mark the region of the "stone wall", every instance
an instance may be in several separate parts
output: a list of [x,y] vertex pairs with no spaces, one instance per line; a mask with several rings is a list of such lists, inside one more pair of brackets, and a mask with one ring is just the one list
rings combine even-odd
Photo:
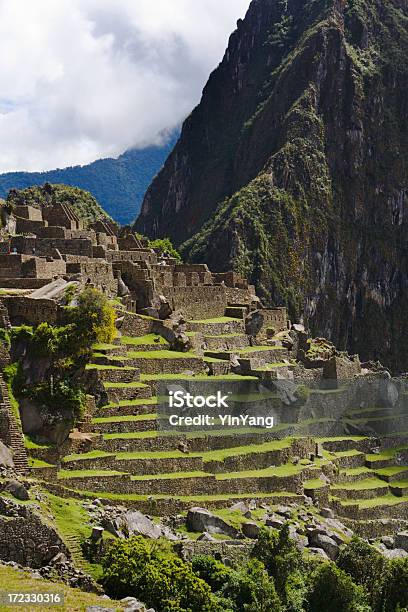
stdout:
[[173,311],[180,311],[187,317],[191,319],[205,319],[219,317],[224,315],[227,304],[225,289],[220,286],[189,286],[185,287],[162,287],[161,291],[168,301]]
[[45,221],[39,220],[32,220],[21,218],[17,218],[16,223],[16,234],[38,234],[44,226]]
[[[155,516],[161,516],[177,514],[185,511],[191,508],[191,501],[186,501],[175,498],[163,497],[159,499],[154,499],[147,495],[146,499],[130,500],[124,498],[120,500],[120,505],[129,508],[136,508],[143,513]],[[45,487],[50,491],[61,497],[82,499],[89,498],[80,492],[65,487],[61,484],[48,482]],[[278,499],[280,504],[287,504],[299,501],[299,496],[294,493],[287,493],[286,495],[282,493]],[[206,501],[206,508],[210,509],[225,508],[225,500],[216,498],[211,500]],[[231,505],[239,501],[248,504],[254,499],[253,495],[235,497],[231,495],[229,502]],[[104,499],[102,494],[97,496],[104,505],[112,505],[112,499]]]
[[19,205],[14,208],[14,213],[17,218],[22,218],[27,220],[38,221],[43,221],[42,211],[41,208],[37,208],[30,206]]
[[238,566],[245,563],[251,555],[252,550],[254,546],[254,542],[230,540],[217,542],[193,541],[179,545],[181,556],[187,561],[191,562],[194,556],[201,555],[211,556],[220,559],[224,560],[228,559],[229,565]]
[[190,457],[187,455],[170,459],[169,458],[155,459],[134,459],[130,460],[122,459],[118,459],[113,455],[92,459],[86,459],[79,461],[72,461],[63,463],[63,468],[75,470],[81,469],[88,470],[116,470],[122,472],[130,472],[138,475],[172,473],[181,471],[190,472],[203,470],[203,460],[199,457]]
[[56,324],[58,317],[58,306],[56,302],[50,299],[35,299],[25,296],[5,296],[2,299],[8,310],[10,320],[13,325],[19,325],[24,324],[33,325],[37,325],[45,321],[51,324]]
[[155,332],[155,326],[161,322],[149,317],[144,317],[144,316],[131,313],[124,313],[123,320],[120,324],[120,330],[122,335],[133,336],[143,336]]
[[116,295],[118,283],[113,274],[112,265],[104,261],[94,260],[90,260],[78,263],[66,263],[67,274],[80,274],[84,284],[91,283],[96,287],[110,294]]
[[91,239],[79,238],[68,239],[64,238],[40,238],[32,237],[16,236],[11,239],[11,249],[16,248],[17,252],[28,255],[32,255],[34,250],[37,256],[48,257],[56,257],[57,252],[64,254],[80,255],[91,258],[93,254]]
[[0,559],[7,561],[12,561],[27,567],[40,568],[48,564],[55,555],[62,551],[67,557],[71,556],[61,539],[53,528],[43,523],[39,517],[26,507],[8,503],[8,500],[0,499]]

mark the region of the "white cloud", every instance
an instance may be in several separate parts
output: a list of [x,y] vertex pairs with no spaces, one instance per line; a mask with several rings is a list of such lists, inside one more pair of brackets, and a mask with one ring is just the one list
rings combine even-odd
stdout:
[[244,15],[251,0],[0,0],[0,168],[0,172],[15,170],[41,170],[89,162],[100,157],[116,156],[128,148],[155,142],[161,131],[175,126],[188,114],[197,102],[210,72],[221,60],[229,35],[235,28],[236,20]]

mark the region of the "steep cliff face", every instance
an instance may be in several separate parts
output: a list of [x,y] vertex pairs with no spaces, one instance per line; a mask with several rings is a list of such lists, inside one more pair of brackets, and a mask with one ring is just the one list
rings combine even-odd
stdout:
[[253,0],[245,19],[231,37],[223,62],[210,78],[200,104],[185,122],[180,140],[146,195],[136,228],[152,236],[167,235],[183,246],[184,254],[193,261],[207,261],[211,267],[222,270],[232,266],[252,279],[266,303],[287,303],[294,317],[304,312],[315,333],[328,336],[340,346],[360,353],[365,358],[379,358],[398,370],[408,369],[408,233],[407,229],[408,159],[408,0]]

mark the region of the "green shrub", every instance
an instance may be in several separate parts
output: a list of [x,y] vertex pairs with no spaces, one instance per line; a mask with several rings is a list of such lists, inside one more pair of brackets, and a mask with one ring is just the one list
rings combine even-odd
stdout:
[[367,594],[364,588],[355,584],[350,576],[345,572],[332,563],[323,563],[316,571],[311,581],[311,585],[307,600],[307,604],[306,608],[307,612],[322,612],[325,610],[332,610],[336,612],[371,612],[371,608],[368,604],[367,598]]
[[403,559],[397,559],[389,562],[387,571],[384,574],[383,579],[382,602],[381,610],[384,612],[390,612],[399,611],[403,612],[403,608],[408,608],[408,558]]
[[78,306],[72,308],[68,310],[70,323],[74,326],[73,331],[73,335],[77,344],[79,352],[86,352],[91,351],[93,343],[110,343],[114,339],[116,334],[115,321],[115,311],[112,305],[106,296],[98,290],[93,288],[86,288],[80,295],[78,299]]
[[13,395],[18,395],[21,390],[25,390],[26,383],[25,382],[25,376],[20,362],[15,362],[4,367],[3,371],[3,375],[6,382]]
[[5,328],[0,328],[0,344],[4,346],[5,348],[9,349],[11,345],[10,335],[8,331],[9,330],[3,329]]
[[192,561],[192,568],[195,574],[209,584],[213,592],[221,591],[221,590],[228,582],[231,577],[233,570],[227,567],[221,562],[210,556],[204,555],[196,555]]
[[337,566],[351,576],[354,581],[365,588],[370,595],[370,603],[374,611],[379,610],[381,593],[383,578],[387,568],[387,562],[380,552],[366,542],[357,537],[353,537],[349,544],[342,549],[337,560]]
[[175,248],[169,238],[163,238],[159,239],[152,240],[148,242],[149,247],[159,251],[163,253],[167,252],[170,256],[176,258],[180,263],[182,259],[180,254]]
[[33,333],[33,326],[21,325],[23,326],[12,328],[10,334],[11,342],[28,342],[32,339]]
[[157,544],[146,540],[141,537],[131,537],[130,539],[117,541],[112,544],[102,562],[104,572],[102,582],[107,592],[111,597],[120,598],[131,596],[137,597],[149,607],[153,607],[159,612],[222,612],[208,585],[194,574],[191,564],[185,562],[167,551],[163,552]]
[[28,397],[38,404],[42,404],[52,408],[71,412],[76,420],[81,418],[85,409],[86,396],[82,389],[75,385],[70,380],[61,380],[54,382],[52,379],[38,385],[29,387],[25,394]]
[[290,538],[289,531],[289,527],[286,523],[279,532],[265,528],[261,529],[258,540],[253,550],[253,556],[263,562],[268,573],[274,579],[277,592],[284,602],[288,601],[287,587],[290,583],[290,577],[298,576],[297,582],[301,583],[300,575],[303,570],[303,563],[296,546],[294,540]]

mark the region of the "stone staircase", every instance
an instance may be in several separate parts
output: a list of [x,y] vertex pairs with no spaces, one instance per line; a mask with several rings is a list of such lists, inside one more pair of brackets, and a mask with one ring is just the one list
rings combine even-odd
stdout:
[[14,414],[10,401],[7,386],[2,376],[0,374],[0,391],[2,399],[1,402],[7,411],[9,424],[8,431],[8,444],[13,453],[13,459],[16,472],[20,474],[25,475],[29,473],[29,468],[27,454],[24,444],[24,439],[21,428]]

